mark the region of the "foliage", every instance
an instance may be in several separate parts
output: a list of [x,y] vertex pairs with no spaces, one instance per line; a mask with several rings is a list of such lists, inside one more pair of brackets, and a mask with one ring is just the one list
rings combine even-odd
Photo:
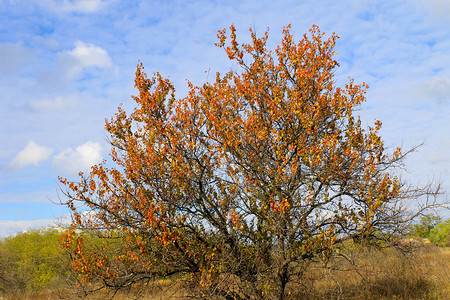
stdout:
[[450,219],[444,220],[446,221],[441,221],[441,218],[437,215],[431,213],[423,216],[417,224],[411,224],[409,227],[409,234],[412,236],[429,239],[431,243],[437,246],[450,246]]
[[69,277],[69,258],[64,249],[59,246],[60,239],[63,235],[60,231],[49,229],[44,230],[34,230],[28,231],[3,239],[0,243],[0,292],[24,292],[34,290],[39,290],[50,287],[58,281],[66,281]]
[[438,223],[436,226],[430,230],[429,237],[430,241],[434,244],[438,246],[443,246],[450,247],[450,219],[446,219],[448,220]]
[[[349,240],[365,243],[376,238],[375,232],[400,233],[413,215],[408,215],[404,206],[426,196],[418,212],[436,204],[435,197],[439,192],[439,187],[416,188],[406,185],[396,173],[407,153],[398,148],[391,153],[387,151],[379,134],[381,121],[365,129],[354,112],[365,99],[366,84],[355,84],[352,80],[341,88],[336,86],[332,76],[338,64],[334,59],[335,34],[326,40],[316,25],[299,42],[295,42],[288,26],[284,31],[284,39],[274,52],[266,48],[268,33],[259,38],[251,31],[252,44],[239,44],[236,38],[236,29],[231,25],[229,37],[226,30],[219,31],[217,46],[224,49],[229,58],[242,67],[240,72],[217,73],[215,82],[196,87],[189,83],[190,91],[186,97],[176,99],[174,85],[158,73],[148,79],[141,64],[137,67],[135,85],[139,92],[133,99],[138,107],[129,115],[119,106],[118,113],[105,124],[111,138],[111,158],[116,167],[110,167],[104,163],[93,166],[90,174],[80,174],[79,183],[60,179],[67,188],[67,205],[74,211],[72,229],[66,236],[64,246],[72,251],[73,266],[85,283],[100,281],[104,286],[118,289],[159,276],[185,274],[195,294],[201,297],[235,299],[252,297],[286,299],[290,285],[303,279],[306,266],[313,260],[326,264],[335,246]],[[96,231],[103,240],[117,240],[122,247],[111,250],[110,243],[88,245],[73,233],[76,228]]]
[[440,217],[434,214],[430,213],[425,215],[421,217],[419,223],[410,225],[409,232],[410,230],[410,234],[423,238],[429,238],[430,233],[433,228],[439,223],[441,222],[441,221]]

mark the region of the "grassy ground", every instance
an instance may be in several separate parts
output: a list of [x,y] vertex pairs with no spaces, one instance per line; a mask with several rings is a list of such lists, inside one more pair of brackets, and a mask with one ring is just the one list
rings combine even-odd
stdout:
[[443,249],[427,245],[414,255],[391,251],[384,253],[372,251],[353,252],[347,253],[346,258],[340,257],[330,263],[330,268],[326,270],[312,267],[306,274],[302,284],[303,292],[296,298],[311,299],[450,299],[450,248]]
[[[291,283],[288,287],[293,299],[450,299],[450,248],[440,248],[430,245],[423,245],[407,255],[399,251],[389,250],[381,253],[373,250],[349,249],[344,250],[339,256],[328,264],[328,268],[324,269],[318,265],[310,265],[300,283]],[[180,282],[168,280],[159,280],[140,294],[143,299],[185,299],[188,295],[182,288]],[[32,293],[16,295],[6,295],[0,296],[0,300],[53,299],[76,299],[80,294],[75,289],[64,288]],[[136,299],[138,289],[134,289],[133,293],[121,292],[114,295],[113,299],[120,300]],[[86,299],[106,299],[111,298],[112,294],[107,294],[104,290],[91,295]]]

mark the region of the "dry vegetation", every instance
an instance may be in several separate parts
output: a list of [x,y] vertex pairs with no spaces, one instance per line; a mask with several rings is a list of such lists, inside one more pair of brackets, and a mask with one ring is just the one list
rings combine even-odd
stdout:
[[[321,263],[312,264],[305,267],[304,277],[301,282],[290,284],[289,289],[293,299],[447,299],[450,295],[450,248],[438,248],[429,244],[425,244],[413,249],[409,254],[398,250],[390,249],[382,252],[372,249],[346,249],[338,256],[327,264],[327,268]],[[182,292],[180,284],[169,282],[158,283],[151,292],[145,294],[145,299],[172,299],[183,298],[187,295]],[[124,293],[114,299],[133,299]],[[92,299],[96,299],[95,294]]]
[[446,249],[441,249],[431,245],[423,245],[419,248],[415,249],[413,253],[404,253],[400,251],[391,249],[384,252],[372,250],[346,251],[345,257],[341,256],[330,262],[327,269],[317,269],[313,266],[308,270],[303,286],[303,290],[299,296],[303,299],[447,299],[450,294],[450,276],[449,272],[450,252]]
[[[293,282],[287,287],[292,299],[448,299],[450,295],[450,248],[440,248],[430,244],[415,245],[407,252],[396,249],[387,249],[383,251],[352,246],[340,250],[338,255],[326,263],[315,263],[303,266],[304,272],[302,282]],[[187,290],[183,288],[183,280],[160,279],[147,284],[143,287],[136,287],[129,291],[121,291],[116,294],[102,290],[91,294],[85,299],[109,299],[124,300],[141,298],[146,299],[177,299],[196,298],[200,295],[188,295]],[[74,299],[83,297],[83,293],[75,288],[61,286],[59,289],[46,290],[39,293],[8,294],[0,296],[1,300],[44,299]]]

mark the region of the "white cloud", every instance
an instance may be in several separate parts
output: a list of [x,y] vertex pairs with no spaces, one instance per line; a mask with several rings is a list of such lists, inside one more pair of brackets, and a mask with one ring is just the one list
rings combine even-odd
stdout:
[[66,107],[71,107],[75,104],[76,100],[74,97],[67,97],[65,98],[58,96],[53,99],[49,99],[35,100],[29,102],[29,107],[34,110],[57,110],[62,109]]
[[74,174],[80,171],[84,171],[89,169],[93,165],[101,162],[102,158],[101,151],[101,147],[99,143],[94,143],[90,141],[86,143],[79,146],[74,150],[71,148],[66,149],[54,156],[53,161],[54,165],[58,168],[69,173]]
[[91,67],[96,67],[106,69],[111,68],[113,65],[111,59],[106,50],[98,46],[89,43],[85,43],[81,41],[76,41],[74,50],[66,51],[60,53],[60,63],[67,73],[67,77],[72,77],[77,75],[83,71],[83,69]]
[[106,2],[99,0],[65,0],[61,1],[49,0],[44,0],[39,3],[42,5],[53,11],[61,13],[94,13],[102,9],[106,4]]
[[72,56],[78,60],[83,66],[97,66],[106,68],[112,66],[111,61],[106,51],[103,49],[92,44],[87,44],[80,41],[75,42],[76,48],[73,50],[67,53]]
[[433,77],[420,87],[421,91],[424,96],[429,97],[436,100],[440,102],[447,102],[450,98],[450,77],[440,76],[438,75]]
[[69,214],[58,219],[44,219],[30,220],[10,221],[0,220],[0,238],[6,237],[12,235],[32,229],[38,229],[42,228],[53,227],[58,228],[56,227],[67,225],[71,223],[71,219]]
[[31,165],[37,166],[41,162],[45,160],[52,154],[53,150],[49,147],[41,146],[37,144],[32,141],[29,141],[25,148],[18,153],[13,159],[10,164],[11,168],[18,169]]

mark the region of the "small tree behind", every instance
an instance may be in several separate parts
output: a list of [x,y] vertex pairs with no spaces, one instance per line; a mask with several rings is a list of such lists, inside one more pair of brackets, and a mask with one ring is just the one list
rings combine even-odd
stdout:
[[109,251],[108,243],[87,249],[81,238],[76,238],[72,231],[67,234],[65,246],[73,251],[73,266],[85,281],[100,279],[103,285],[117,289],[160,276],[182,273],[187,274],[192,288],[199,297],[223,297],[228,299],[269,298],[283,299],[294,292],[294,282],[301,282],[304,263],[313,260],[327,261],[336,245],[351,239],[361,242],[373,240],[377,232],[399,233],[413,216],[407,213],[405,205],[415,204],[422,196],[424,200],[415,213],[434,205],[440,187],[415,188],[404,183],[395,173],[407,153],[398,148],[391,153],[387,152],[379,133],[381,122],[377,120],[373,127],[364,129],[354,111],[365,99],[366,84],[355,84],[352,80],[343,87],[334,86],[333,73],[338,64],[334,59],[335,34],[326,40],[316,25],[297,43],[287,26],[282,42],[273,53],[266,48],[268,32],[260,39],[251,31],[251,44],[239,44],[236,38],[236,29],[231,25],[229,38],[225,29],[219,32],[217,45],[241,67],[241,71],[217,74],[215,82],[198,87],[189,84],[190,91],[186,97],[177,99],[172,83],[157,73],[149,79],[140,64],[137,69],[135,85],[139,92],[134,98],[137,108],[129,115],[122,108],[105,126],[111,137],[111,158],[117,167],[110,168],[103,164],[93,166],[89,176],[81,174],[79,182],[60,181],[69,187],[67,205],[73,209],[73,228],[97,231],[103,238],[120,241],[123,250]]
[[21,294],[39,291],[44,289],[65,287],[72,277],[70,272],[68,255],[58,244],[64,233],[54,229],[43,229],[41,230],[32,230],[8,237],[0,240],[0,294]]
[[439,223],[433,228],[430,231],[429,238],[432,243],[438,246],[446,247],[450,247],[450,219],[445,220]]
[[430,213],[425,215],[420,218],[420,222],[416,224],[411,224],[410,229],[410,233],[414,235],[418,236],[422,238],[429,238],[431,230],[437,226],[441,221],[441,219],[438,215]]

